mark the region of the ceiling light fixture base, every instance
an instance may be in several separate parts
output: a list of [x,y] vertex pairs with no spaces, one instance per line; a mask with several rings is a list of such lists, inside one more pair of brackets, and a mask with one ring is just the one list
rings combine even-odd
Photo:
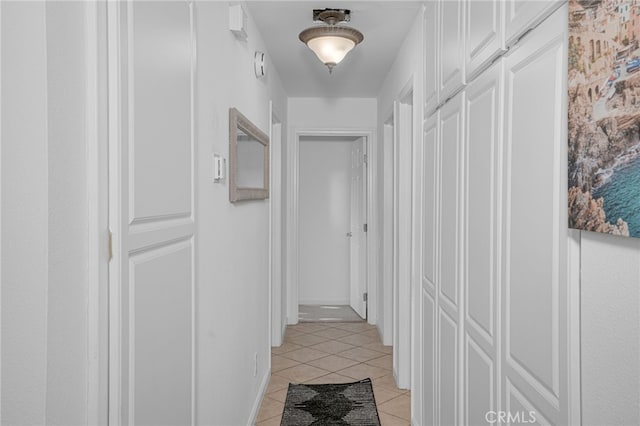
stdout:
[[326,23],[330,25],[334,25],[341,22],[350,22],[351,18],[351,11],[348,9],[334,9],[327,8],[323,9],[313,9],[313,22],[322,22]]

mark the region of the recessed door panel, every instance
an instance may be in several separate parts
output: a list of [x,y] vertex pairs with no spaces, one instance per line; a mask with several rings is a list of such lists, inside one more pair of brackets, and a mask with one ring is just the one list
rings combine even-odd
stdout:
[[436,238],[437,234],[436,230],[437,204],[436,195],[438,172],[438,148],[437,117],[434,117],[425,123],[425,127],[423,141],[424,145],[423,150],[423,191],[422,226],[423,233],[422,248],[422,266],[423,280],[433,287],[436,281],[436,255],[437,245]]
[[466,173],[465,207],[466,229],[465,247],[466,257],[465,289],[466,305],[466,317],[488,342],[493,342],[494,329],[496,285],[497,227],[497,188],[499,143],[501,132],[499,119],[501,103],[501,76],[502,64],[498,63],[486,72],[467,89],[465,139]]
[[435,109],[439,102],[438,93],[438,88],[439,46],[439,13],[440,3],[435,1],[425,3],[424,21],[425,41],[425,91],[425,113],[429,114]]
[[130,176],[130,221],[135,222],[178,217],[188,217],[191,213],[191,182],[192,148],[189,136],[191,127],[191,95],[192,49],[189,4],[181,2],[131,2],[130,6],[132,23],[128,46],[130,58],[127,79],[129,85],[128,100],[131,117],[129,122],[130,150],[129,164]]
[[553,10],[563,3],[555,0],[504,0],[505,14],[506,36],[506,44],[509,45],[516,41],[527,31],[541,21]]
[[442,425],[458,425],[458,402],[459,392],[458,381],[459,375],[458,363],[459,357],[458,334],[459,330],[458,325],[455,320],[451,318],[442,310],[439,311],[439,350],[438,357],[439,363],[438,374],[439,372],[438,394],[439,406],[438,408],[439,420],[437,424]]
[[191,240],[148,251],[131,256],[130,305],[131,309],[130,340],[130,369],[132,376],[129,385],[135,424],[171,425],[180,424],[191,415],[192,325],[191,286],[182,284],[184,279],[191,280],[191,276],[184,276],[184,272],[190,271],[193,258]]
[[423,290],[422,295],[422,314],[423,318],[422,331],[422,402],[422,410],[423,422],[426,424],[436,424],[435,419],[436,383],[436,318],[435,314],[436,310],[435,301],[433,297],[427,292]]
[[458,302],[458,270],[459,206],[459,198],[460,182],[459,178],[462,111],[462,96],[459,95],[444,106],[441,111],[440,131],[441,135],[441,152],[440,229],[440,291],[453,308],[457,310]]
[[504,48],[504,30],[502,9],[504,4],[504,0],[469,0],[467,3],[467,14],[465,35],[466,39],[465,48],[466,56],[465,60],[466,64],[465,70],[468,81],[480,71],[490,60],[498,55]]
[[471,338],[468,335],[465,341],[465,383],[466,387],[465,392],[465,406],[466,424],[473,425],[480,425],[486,423],[486,414],[490,411],[495,411],[496,407],[494,396],[495,392],[495,387],[494,356],[488,354]]
[[460,0],[441,1],[439,6],[440,12],[439,60],[439,92],[438,97],[440,102],[444,101],[453,94],[464,84],[464,53],[463,20],[464,2]]

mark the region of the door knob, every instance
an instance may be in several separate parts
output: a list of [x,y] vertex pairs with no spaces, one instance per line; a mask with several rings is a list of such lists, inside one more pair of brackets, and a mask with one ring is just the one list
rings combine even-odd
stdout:
[[352,237],[352,232],[349,232],[347,233],[346,234],[347,237]]

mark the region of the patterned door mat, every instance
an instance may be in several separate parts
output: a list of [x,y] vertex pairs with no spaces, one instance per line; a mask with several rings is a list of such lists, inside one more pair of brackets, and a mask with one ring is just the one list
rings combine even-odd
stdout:
[[368,378],[357,382],[351,383],[325,384],[289,384],[282,420],[280,426],[345,426],[349,425],[368,426],[380,426],[380,422],[373,392],[371,380]]

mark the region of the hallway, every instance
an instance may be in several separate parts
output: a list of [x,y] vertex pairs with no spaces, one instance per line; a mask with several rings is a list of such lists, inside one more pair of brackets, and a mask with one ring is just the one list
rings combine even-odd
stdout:
[[381,344],[376,327],[363,322],[351,323],[301,323],[287,327],[283,346],[272,348],[272,367],[270,381],[257,418],[257,426],[279,426],[289,383],[333,383],[357,381],[368,377],[372,379],[375,398],[382,426],[406,426],[410,424],[410,391],[396,388],[392,372],[392,347]]

